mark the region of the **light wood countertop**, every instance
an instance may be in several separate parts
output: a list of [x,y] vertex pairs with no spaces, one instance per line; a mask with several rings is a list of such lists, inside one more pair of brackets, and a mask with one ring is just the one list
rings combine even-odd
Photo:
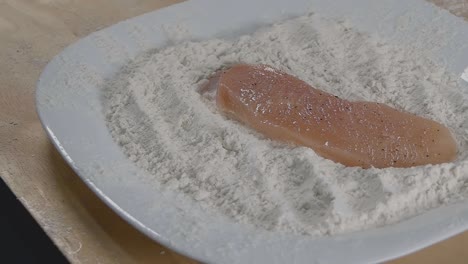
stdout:
[[[196,262],[169,250],[145,237],[120,218],[91,192],[63,160],[47,138],[35,112],[34,97],[35,85],[41,72],[50,59],[69,44],[90,33],[119,21],[175,3],[180,0],[0,0],[0,175],[68,259],[73,263],[173,263],[184,264]],[[392,262],[396,264],[411,263],[468,263],[468,231],[457,236],[415,253]],[[432,0],[438,5],[449,10],[453,13],[468,19],[468,0]]]

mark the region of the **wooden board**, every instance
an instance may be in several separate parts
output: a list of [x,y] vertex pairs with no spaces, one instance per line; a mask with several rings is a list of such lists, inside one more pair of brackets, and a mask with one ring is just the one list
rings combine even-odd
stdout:
[[[67,45],[92,32],[122,20],[178,2],[180,0],[0,0],[0,175],[70,261],[74,263],[173,263],[184,264],[196,262],[175,253],[150,240],[127,224],[97,198],[81,181],[65,163],[46,137],[35,112],[34,99],[35,84],[41,71],[50,59]],[[455,237],[423,250],[392,262],[401,264],[406,263],[465,263],[468,258],[468,231]],[[438,5],[468,19],[468,0],[432,0]]]

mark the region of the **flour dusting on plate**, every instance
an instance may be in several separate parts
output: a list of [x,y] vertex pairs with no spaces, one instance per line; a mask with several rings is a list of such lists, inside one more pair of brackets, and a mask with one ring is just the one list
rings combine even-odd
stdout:
[[[424,47],[410,46],[393,46],[382,40],[357,31],[346,23],[325,19],[316,14],[288,20],[259,30],[253,34],[230,40],[218,39],[182,42],[170,47],[145,54],[129,64],[116,79],[109,84],[105,92],[106,115],[110,131],[126,155],[168,191],[182,193],[211,212],[225,215],[235,221],[270,230],[320,236],[370,228],[397,222],[443,204],[458,202],[468,197],[468,92],[458,85],[459,77],[450,74],[423,55]],[[242,125],[219,114],[213,101],[200,95],[198,90],[216,70],[236,63],[267,64],[293,75],[315,87],[347,99],[379,102],[440,122],[451,129],[458,143],[459,153],[454,163],[407,168],[367,169],[345,167],[317,155],[310,149],[303,147],[292,147],[269,140]]]

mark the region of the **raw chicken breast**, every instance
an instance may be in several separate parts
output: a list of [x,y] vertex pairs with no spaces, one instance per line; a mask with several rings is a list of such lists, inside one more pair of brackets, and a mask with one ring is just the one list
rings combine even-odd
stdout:
[[232,118],[238,120],[270,138],[297,145],[307,146],[323,157],[348,166],[359,166],[365,168],[403,167],[450,162],[456,157],[456,144],[449,130],[437,122],[395,109],[380,103],[364,102],[351,102],[312,87],[306,83],[288,74],[264,65],[257,66],[240,64],[218,73],[212,78],[207,86],[208,89],[216,89],[216,100],[218,108]]

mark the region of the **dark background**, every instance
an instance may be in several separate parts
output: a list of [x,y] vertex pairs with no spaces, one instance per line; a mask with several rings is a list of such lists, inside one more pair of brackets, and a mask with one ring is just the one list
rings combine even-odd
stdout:
[[0,216],[0,262],[9,264],[24,263],[28,264],[43,263],[69,263],[66,259],[19,201],[2,180],[0,178],[0,204],[2,212]]

